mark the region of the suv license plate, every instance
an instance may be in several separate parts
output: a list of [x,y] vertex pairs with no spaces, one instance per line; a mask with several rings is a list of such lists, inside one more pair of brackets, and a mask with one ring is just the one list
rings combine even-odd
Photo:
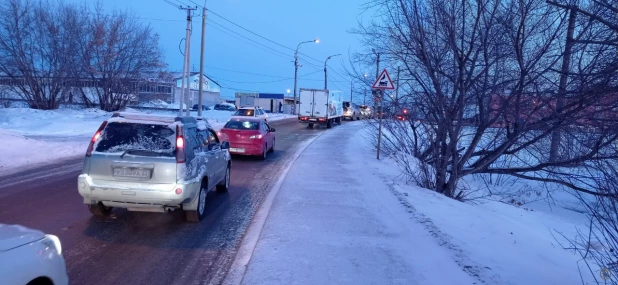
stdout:
[[150,178],[151,175],[151,171],[147,169],[122,168],[121,168],[115,168],[113,172],[113,176],[124,177],[145,178]]
[[230,152],[234,152],[243,153],[245,152],[245,149],[243,148],[230,148],[230,150],[229,148]]

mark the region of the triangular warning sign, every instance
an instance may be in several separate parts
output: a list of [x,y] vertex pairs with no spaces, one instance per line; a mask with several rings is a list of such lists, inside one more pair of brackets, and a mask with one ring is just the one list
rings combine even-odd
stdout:
[[395,89],[392,81],[386,69],[384,69],[375,82],[372,86],[373,89],[391,90]]

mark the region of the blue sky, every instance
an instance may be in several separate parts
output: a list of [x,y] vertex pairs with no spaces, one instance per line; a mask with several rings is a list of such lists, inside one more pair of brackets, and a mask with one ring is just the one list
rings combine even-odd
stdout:
[[[329,60],[329,89],[350,91],[350,79],[346,74],[343,65],[348,63],[348,55],[361,49],[360,44],[355,35],[348,33],[350,29],[357,27],[358,20],[362,17],[360,7],[366,0],[311,0],[307,1],[291,0],[209,0],[207,4],[208,9],[247,29],[284,46],[294,49],[299,42],[319,38],[321,43],[316,44],[310,43],[301,45],[300,51],[308,56],[300,55],[302,67],[299,68],[298,88],[323,88],[324,82],[323,64],[328,55],[343,54]],[[294,73],[293,56],[294,52],[258,37],[228,22],[219,16],[209,13],[206,31],[205,66],[205,73],[223,85],[222,96],[233,97],[237,89],[262,92],[285,93],[287,89],[293,90],[293,79]],[[103,4],[106,9],[118,8],[131,10],[143,21],[150,24],[160,36],[160,42],[165,54],[165,59],[172,71],[181,71],[183,61],[179,49],[179,42],[185,36],[186,12],[177,9],[163,0],[103,0]],[[199,60],[201,25],[201,17],[195,17],[193,25],[194,32],[191,41],[191,65],[199,72]],[[188,0],[171,0],[169,2],[189,4],[196,6]],[[203,1],[194,0],[202,5]]]

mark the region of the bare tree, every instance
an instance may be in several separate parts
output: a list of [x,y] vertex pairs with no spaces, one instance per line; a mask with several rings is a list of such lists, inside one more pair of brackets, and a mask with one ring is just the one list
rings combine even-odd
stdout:
[[25,100],[31,108],[42,109],[54,109],[58,107],[69,84],[69,77],[74,67],[77,52],[74,34],[81,20],[74,7],[61,3],[53,5],[45,1],[15,0],[4,0],[0,6],[0,75],[9,81],[10,88]]
[[[388,56],[387,61],[404,66],[404,74],[413,81],[405,92],[412,96],[422,122],[423,136],[428,142],[422,149],[402,148],[401,144],[416,143],[409,139],[401,139],[408,131],[390,132],[398,139],[386,139],[398,144],[391,149],[415,151],[409,153],[430,166],[434,174],[435,190],[450,197],[461,198],[464,193],[456,190],[459,180],[466,175],[485,173],[499,173],[526,179],[556,183],[596,195],[601,194],[576,182],[563,181],[562,175],[570,172],[570,167],[587,167],[587,162],[613,159],[618,156],[611,144],[617,137],[618,124],[609,119],[618,102],[613,85],[603,83],[610,82],[611,74],[599,68],[606,53],[600,49],[593,50],[583,42],[599,37],[586,22],[578,22],[574,29],[579,32],[576,38],[583,43],[573,46],[572,57],[577,73],[563,78],[564,88],[558,92],[564,53],[564,40],[567,31],[568,13],[541,0],[505,1],[483,0],[474,1],[418,0],[378,0],[370,2],[380,19],[359,28],[356,32],[365,36],[367,42]],[[549,160],[551,134],[558,130],[567,138],[559,147],[570,150],[553,161]],[[419,129],[417,120],[408,120],[408,129]],[[590,127],[595,131],[581,132],[584,126]]]
[[[137,96],[139,84],[144,78],[144,74],[160,70],[164,65],[160,48],[158,42],[159,36],[152,31],[151,27],[140,23],[137,18],[127,12],[115,11],[110,14],[105,14],[99,4],[91,12],[87,12],[89,16],[86,24],[83,29],[80,53],[83,64],[80,74],[94,82],[94,86],[85,87],[94,92],[99,105],[102,110],[113,111],[121,109]],[[88,7],[83,8],[90,11]]]

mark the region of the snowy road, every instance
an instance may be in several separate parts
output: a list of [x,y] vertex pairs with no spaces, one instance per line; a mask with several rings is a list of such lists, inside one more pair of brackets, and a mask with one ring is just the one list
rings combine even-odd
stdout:
[[[76,189],[76,179],[81,167],[82,160],[70,160],[63,164],[43,167],[0,179],[0,215],[3,223],[20,224],[59,236],[63,244],[63,251],[67,264],[71,284],[205,284],[217,284],[221,282],[234,257],[235,252],[252,216],[301,142],[326,130],[323,129],[305,129],[294,120],[271,123],[277,130],[277,150],[265,161],[235,157],[233,164],[231,190],[225,194],[210,193],[207,202],[207,218],[200,224],[185,223],[181,212],[169,214],[127,212],[123,210],[115,210],[112,217],[102,220],[91,217]],[[338,131],[336,126],[330,131]]]

